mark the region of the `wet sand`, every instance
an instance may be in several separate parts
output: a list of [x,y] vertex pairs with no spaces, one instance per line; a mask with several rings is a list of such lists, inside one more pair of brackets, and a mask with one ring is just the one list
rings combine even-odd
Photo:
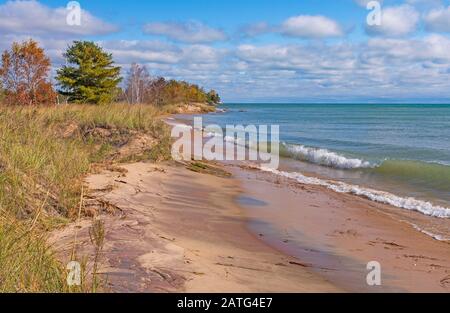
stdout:
[[[419,219],[421,214],[413,212],[404,212],[398,213],[399,209],[373,202],[353,195],[339,194],[322,187],[305,185],[257,170],[249,170],[243,171],[241,167],[231,166],[227,167],[240,180],[244,195],[237,199],[250,219],[250,229],[261,237],[264,241],[289,255],[295,256],[316,273],[329,280],[337,287],[346,291],[357,292],[450,292],[450,243],[436,240],[416,230],[408,223],[400,221],[402,216],[409,214],[411,219]],[[380,262],[382,275],[382,285],[373,287],[367,285],[366,277],[369,272],[366,267],[370,261]]]

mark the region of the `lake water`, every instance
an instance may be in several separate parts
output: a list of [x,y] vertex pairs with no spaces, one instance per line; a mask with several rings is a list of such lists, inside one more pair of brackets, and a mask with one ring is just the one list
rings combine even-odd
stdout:
[[[281,169],[276,174],[287,176],[305,183],[322,184],[336,191],[352,193],[437,218],[450,219],[450,105],[421,104],[270,104],[227,104],[220,106],[227,112],[203,115],[204,125],[211,124],[225,125],[276,124],[280,126],[281,154],[284,158]],[[308,178],[312,176],[322,179],[317,181]]]

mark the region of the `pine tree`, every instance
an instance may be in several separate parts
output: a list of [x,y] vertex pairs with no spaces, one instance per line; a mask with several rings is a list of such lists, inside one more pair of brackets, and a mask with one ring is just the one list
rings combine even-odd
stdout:
[[57,72],[57,79],[61,88],[60,93],[67,96],[69,102],[80,103],[103,104],[112,102],[117,94],[118,90],[118,85],[121,81],[120,72],[121,68],[114,66],[114,62],[111,54],[104,52],[102,48],[93,42],[83,41],[76,41],[68,49],[64,55],[67,65],[61,68]]

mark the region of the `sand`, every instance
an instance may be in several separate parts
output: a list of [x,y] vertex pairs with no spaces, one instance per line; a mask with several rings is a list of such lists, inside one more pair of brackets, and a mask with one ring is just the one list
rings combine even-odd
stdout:
[[[251,222],[250,228],[254,231],[262,234],[261,238],[271,245],[288,254],[295,256],[322,277],[329,279],[336,286],[350,292],[450,292],[450,243],[436,240],[429,236],[416,230],[412,225],[404,221],[407,213],[410,220],[424,218],[421,213],[409,212],[351,195],[337,193],[322,187],[305,185],[256,170],[252,171],[242,171],[241,167],[229,168],[240,181],[245,197],[241,202]],[[382,286],[367,286],[366,278],[368,273],[367,264],[372,261],[377,261],[381,266]],[[251,199],[259,201],[252,204]]]
[[[448,292],[450,285],[450,246],[448,242],[437,241],[413,228],[410,224],[400,221],[396,214],[398,210],[351,195],[338,194],[324,188],[304,185],[266,173],[231,164],[220,166],[234,175],[229,178],[189,171],[184,165],[172,163],[161,165],[138,163],[123,166],[128,173],[106,171],[89,177],[87,181],[92,194],[120,208],[120,214],[99,216],[106,222],[106,243],[101,256],[101,274],[106,280],[105,291],[116,292],[398,292]],[[73,245],[74,231],[78,232],[77,253],[79,257],[93,255],[88,233],[92,221],[85,219],[77,225],[72,225],[53,234],[51,241],[63,260],[67,262]],[[382,269],[382,285],[370,287],[366,284],[367,264],[370,260],[379,262]]]
[[[118,292],[331,292],[342,290],[303,266],[299,261],[269,246],[248,230],[246,217],[234,200],[241,192],[239,182],[231,178],[223,178],[212,175],[192,172],[180,165],[157,165],[139,163],[124,166],[128,174],[106,171],[88,178],[89,187],[96,195],[120,208],[122,212],[118,216],[101,215],[106,224],[106,243],[101,256],[101,274],[107,280],[105,291]],[[78,226],[72,225],[53,234],[51,241],[63,260],[67,262],[73,243],[74,230],[78,229],[78,256],[92,255],[88,232],[91,222],[86,218]]]

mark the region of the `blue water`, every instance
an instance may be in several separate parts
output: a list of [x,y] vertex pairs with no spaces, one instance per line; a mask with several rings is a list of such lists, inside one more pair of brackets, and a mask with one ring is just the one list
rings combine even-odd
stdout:
[[291,143],[323,148],[374,161],[382,161],[386,159],[401,160],[405,159],[440,163],[450,165],[450,105],[424,105],[416,104],[412,105],[338,104],[228,104],[221,107],[230,110],[225,114],[220,114],[205,116],[206,121],[222,124],[233,123],[237,121],[247,124],[279,124],[281,128],[281,140]]
[[228,112],[204,115],[204,123],[224,126],[228,124],[258,125],[265,124],[280,124],[280,138],[283,143],[282,154],[285,158],[284,166],[290,170],[315,174],[321,177],[329,178],[391,192],[404,196],[413,197],[450,207],[450,105],[428,104],[267,104],[225,104],[220,107]]

